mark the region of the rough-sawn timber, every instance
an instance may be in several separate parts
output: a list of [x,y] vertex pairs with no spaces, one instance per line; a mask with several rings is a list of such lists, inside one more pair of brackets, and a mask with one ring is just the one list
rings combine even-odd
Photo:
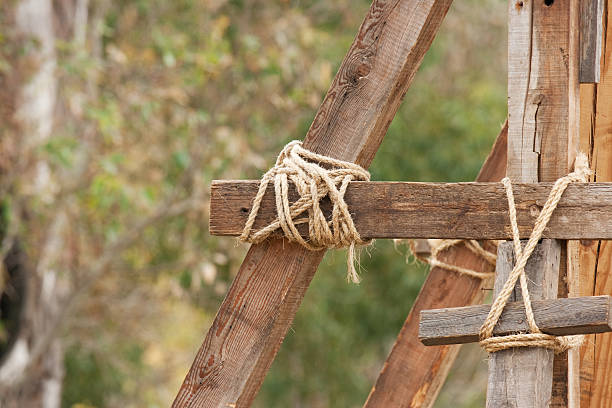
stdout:
[[[426,183],[404,182],[351,182],[345,197],[357,229],[363,238],[451,238],[474,239],[511,239],[506,193],[501,183]],[[574,183],[567,188],[544,234],[544,238],[567,239],[612,239],[612,183]],[[259,185],[259,181],[214,181],[211,192],[210,231],[212,235],[239,235],[248,215],[251,203]],[[553,183],[518,183],[513,185],[521,237],[528,238],[537,217],[548,196]],[[275,220],[276,214],[273,185],[264,197],[254,229],[260,228]],[[308,226],[304,224],[300,227],[305,235]],[[293,191],[293,198],[297,199],[297,193]]]

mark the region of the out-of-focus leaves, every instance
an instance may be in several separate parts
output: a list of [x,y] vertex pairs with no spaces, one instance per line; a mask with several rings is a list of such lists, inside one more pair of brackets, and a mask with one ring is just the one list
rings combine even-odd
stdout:
[[[9,199],[24,207],[18,230],[35,265],[61,205],[68,220],[63,243],[53,265],[75,289],[85,281],[102,252],[169,201],[195,198],[198,208],[175,217],[159,219],[137,231],[133,244],[113,255],[113,261],[91,285],[76,309],[63,322],[62,339],[67,347],[63,406],[130,407],[169,405],[206,330],[239,267],[246,248],[230,238],[212,237],[207,233],[209,184],[212,179],[258,178],[272,164],[280,148],[290,140],[303,138],[368,8],[368,1],[164,0],[91,1],[84,41],[76,41],[70,25],[58,27],[69,33],[56,42],[58,91],[52,138],[19,156],[18,130],[2,129],[0,171],[14,161],[17,176],[6,189],[17,195]],[[504,5],[496,0],[456,2],[414,81],[371,167],[374,180],[471,181],[477,172],[505,116],[505,30]],[[423,266],[404,263],[404,252],[381,240],[362,253],[363,283],[358,286],[346,284],[344,251],[329,252],[316,276],[255,404],[260,407],[280,406],[341,407],[361,406],[426,274]],[[28,57],[38,44],[12,36],[11,25],[0,12],[0,84],[9,91],[11,81],[25,79],[37,63]],[[13,120],[11,106],[1,106],[3,124]],[[481,394],[471,391],[464,405],[471,407]],[[37,163],[43,169],[35,179],[27,169]],[[44,195],[35,189],[39,184],[48,187]]]

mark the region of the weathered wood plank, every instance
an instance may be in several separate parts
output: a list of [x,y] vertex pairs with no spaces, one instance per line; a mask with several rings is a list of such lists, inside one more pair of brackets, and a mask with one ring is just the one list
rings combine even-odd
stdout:
[[[612,331],[612,298],[608,296],[588,296],[590,297],[567,298],[534,301],[532,305],[537,325],[544,333],[561,336],[566,335],[598,333]],[[490,310],[490,305],[479,305],[456,308],[448,308],[422,311],[419,328],[419,338],[426,346],[477,342],[479,338],[479,331],[485,320]],[[523,302],[514,302],[507,305],[494,331],[494,335],[506,335],[529,330],[525,318],[525,310]]]
[[581,0],[580,27],[580,71],[579,75],[580,83],[598,83],[600,80],[600,62],[602,46],[603,28],[602,20],[604,7],[604,0]]
[[[280,240],[270,240],[251,247],[173,403],[173,407],[246,407],[252,403],[290,325],[308,286],[323,256],[323,250],[314,253]],[[451,4],[451,0],[436,0],[424,2],[410,0],[376,1],[372,5],[323,102],[304,141],[304,146],[313,151],[368,167],[423,58]]]
[[[596,172],[592,180],[597,182],[612,181],[612,99],[612,2],[608,1],[604,18],[604,35],[600,84],[589,84],[581,85],[582,116],[581,129],[581,143],[583,151],[589,152],[593,168]],[[582,407],[591,407],[612,408],[612,334],[606,333],[588,336],[581,350],[580,394]],[[580,287],[576,294],[580,296],[612,293],[612,243],[604,241],[590,241],[582,240],[580,244],[580,264],[579,279]]]
[[[493,408],[506,407],[526,407],[541,408],[548,407],[551,400],[553,376],[553,368],[554,356],[551,350],[540,348],[515,348],[492,353],[489,358],[489,373],[487,393],[487,407]],[[525,268],[528,279],[528,288],[532,301],[540,299],[549,299],[557,297],[560,256],[559,242],[555,240],[544,240],[534,251]],[[496,269],[496,280],[494,290],[495,296],[501,290],[513,267],[515,260],[512,242],[506,242],[499,245]],[[520,289],[516,288],[510,300],[516,302],[520,301],[522,297]]]
[[[426,347],[418,339],[419,314],[423,310],[432,308],[462,306],[480,303],[484,293],[481,289],[482,281],[477,279],[450,272],[435,266],[430,271],[394,344],[371,391],[365,404],[365,408],[390,407],[404,408],[409,407],[428,408],[432,406],[438,393],[459,350],[460,345],[452,345],[436,347]],[[500,181],[505,175],[507,144],[507,121],[497,138],[495,143],[478,176],[476,181]],[[449,249],[440,255],[442,261],[479,271],[490,271],[490,265],[461,245]]]
[[[579,79],[580,67],[580,0],[569,0],[569,25],[568,29],[569,43],[569,49],[567,57],[568,75],[567,83],[568,91],[568,115],[567,119],[568,145],[567,165],[570,169],[580,146],[580,83]],[[574,348],[564,353],[556,354],[553,375],[553,386],[551,407],[580,408],[579,390],[580,384],[580,369],[579,348]],[[562,261],[559,281],[560,285],[558,295],[560,297],[575,297],[576,273],[578,267],[576,246],[569,241],[562,244]]]
[[[459,238],[482,239],[511,239],[506,193],[501,183],[426,183],[404,182],[351,182],[345,196],[357,229],[364,238]],[[575,183],[567,188],[544,234],[544,238],[573,239],[612,239],[612,183]],[[250,209],[250,204],[258,189],[259,181],[214,181],[211,190],[210,233],[214,235],[240,235]],[[527,238],[550,191],[552,183],[528,184],[530,183],[513,184],[521,238]],[[273,186],[270,186],[264,198],[255,227],[260,228],[275,220],[276,213]],[[306,236],[307,223],[299,226]],[[329,211],[331,207],[328,203],[321,206]],[[293,198],[297,199],[297,194],[293,191]]]
[[[577,16],[578,0],[557,0],[542,2],[521,2],[509,1],[508,108],[509,113],[508,162],[508,175],[513,181],[532,182],[552,181],[568,173],[570,164],[575,154],[575,145],[578,141],[577,128],[579,109],[577,98],[578,94],[578,58],[574,24]],[[554,406],[567,406],[567,356],[559,356],[555,363],[556,372],[562,374],[555,383],[552,399],[545,403]],[[513,379],[501,372],[513,364],[512,359],[502,352],[492,354],[490,362],[490,386],[497,386],[498,380],[506,380],[511,384]],[[521,359],[539,361],[541,370],[546,366],[546,379],[552,372],[549,355],[545,350],[517,350],[517,362]],[[567,294],[565,254],[558,273],[562,277],[560,289]],[[493,400],[495,392],[493,388],[488,394],[488,406],[512,406],[511,404]],[[561,257],[561,250],[565,251],[566,245],[562,244],[554,257]],[[545,395],[550,391],[547,382]],[[502,393],[500,398],[511,396]],[[498,391],[505,392],[502,385]]]
[[531,72],[535,67],[537,73],[537,58],[532,58],[533,34],[532,29],[533,1],[516,2],[509,0],[508,29],[508,140],[507,175],[517,182],[535,182],[539,181],[538,172],[538,154],[540,150],[540,144],[536,139],[536,116],[544,96],[533,90]]

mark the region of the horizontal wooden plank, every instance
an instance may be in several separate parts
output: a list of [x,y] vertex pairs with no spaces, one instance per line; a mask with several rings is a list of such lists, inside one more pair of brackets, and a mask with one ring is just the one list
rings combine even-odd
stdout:
[[[363,238],[451,238],[474,239],[511,239],[507,200],[503,186],[499,183],[415,183],[393,182],[352,182],[345,196],[357,228]],[[591,183],[587,184],[573,184],[568,187],[544,234],[544,238],[569,239],[612,239],[612,183]],[[258,187],[259,181],[213,181],[211,189],[210,234],[235,236],[240,234],[249,212]],[[546,183],[532,184],[518,183],[513,186],[518,214],[519,229],[522,238],[528,238],[536,218],[545,202],[552,184]],[[255,225],[256,229],[268,224],[275,218],[274,192],[271,186],[265,196]],[[305,234],[308,226],[300,225],[301,231]],[[322,207],[329,209],[329,203],[323,203]],[[293,200],[297,194],[292,190]]]
[[[609,295],[599,296],[540,300],[532,302],[535,318],[539,328],[545,333],[555,335],[565,335],[599,333],[612,331],[612,299]],[[475,342],[479,340],[479,331],[489,312],[490,305],[473,306],[428,310],[422,311],[419,329],[419,339],[426,345],[442,345]],[[504,335],[528,330],[528,326],[525,320],[525,309],[522,302],[512,302],[507,305],[494,331],[494,335]]]

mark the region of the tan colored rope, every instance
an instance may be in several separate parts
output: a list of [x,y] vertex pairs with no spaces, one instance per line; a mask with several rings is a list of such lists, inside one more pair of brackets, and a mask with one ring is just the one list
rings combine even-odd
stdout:
[[[492,304],[491,309],[480,331],[480,344],[489,352],[494,352],[514,347],[541,347],[551,349],[557,352],[562,352],[581,343],[582,336],[572,336],[558,337],[542,333],[536,323],[531,304],[524,268],[542,235],[567,186],[573,182],[587,182],[591,171],[588,166],[588,161],[585,155],[581,153],[576,157],[575,171],[559,179],[555,182],[547,200],[537,219],[533,230],[525,247],[521,246],[515,207],[512,185],[508,178],[504,178],[502,182],[506,190],[509,206],[509,215],[511,223],[516,262],[506,282]],[[492,337],[494,328],[498,321],[514,289],[517,281],[519,280],[528,324],[530,333],[526,333],[507,336]]]
[[496,264],[496,254],[490,252],[483,248],[478,241],[474,240],[453,239],[451,240],[443,240],[436,244],[432,245],[431,255],[428,262],[433,267],[439,267],[446,270],[473,277],[479,279],[488,279],[493,277],[495,273],[494,271],[488,272],[482,272],[440,261],[438,257],[440,253],[452,247],[463,243],[465,247],[478,256],[482,257],[487,262],[494,267]]
[[[278,230],[282,230],[285,237],[290,241],[296,242],[308,249],[315,251],[330,248],[348,248],[348,271],[347,278],[356,283],[360,282],[355,266],[355,245],[368,245],[371,240],[362,240],[355,226],[344,198],[349,183],[355,180],[370,181],[370,173],[357,164],[332,158],[312,152],[302,147],[302,142],[292,141],[280,152],[275,165],[262,178],[247,221],[239,240],[254,243],[261,242]],[[273,222],[257,231],[253,231],[253,226],[259,211],[261,203],[270,182],[274,183],[277,217]],[[320,207],[320,200],[328,196],[333,206],[329,222]],[[299,195],[299,199],[291,204],[289,198],[289,180],[294,184]],[[308,222],[308,240],[302,237],[296,226]]]

